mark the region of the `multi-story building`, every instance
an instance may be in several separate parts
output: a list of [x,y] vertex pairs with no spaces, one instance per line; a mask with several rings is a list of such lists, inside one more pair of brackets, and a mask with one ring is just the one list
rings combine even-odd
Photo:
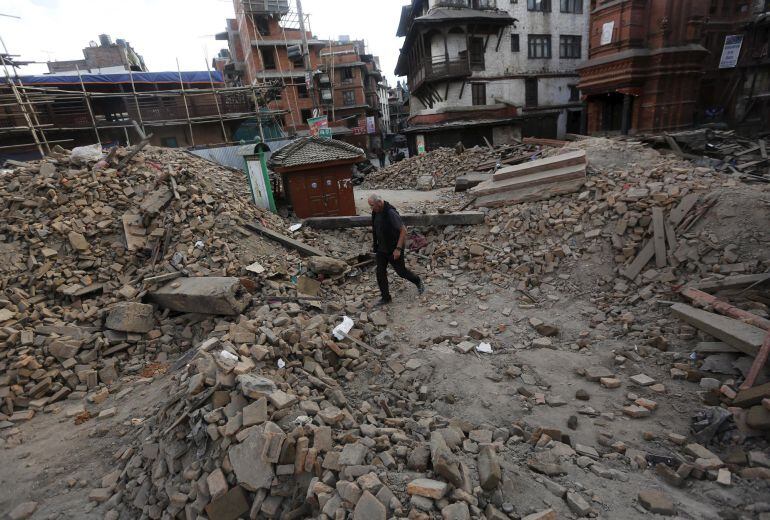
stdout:
[[410,114],[409,101],[409,93],[405,86],[399,80],[396,86],[388,90],[388,100],[390,116],[390,128],[389,133],[394,134],[400,134],[406,128],[408,119]]
[[424,140],[427,149],[454,144],[459,140],[468,145],[504,142],[518,136],[562,137],[565,133],[579,131],[582,107],[576,87],[578,80],[576,68],[587,55],[588,22],[589,10],[582,0],[413,0],[410,5],[404,6],[397,35],[406,37],[396,71],[398,76],[407,76],[411,99],[411,112],[408,129],[412,143]]
[[738,128],[749,132],[754,131],[766,131],[770,120],[770,0],[754,0],[749,19],[742,34],[742,41],[741,52],[737,67],[741,81],[736,88],[736,94],[733,105],[733,124]]
[[726,103],[734,94],[740,80],[740,74],[721,63],[726,36],[740,32],[750,15],[749,0],[592,0],[590,59],[580,69],[580,89],[587,102],[587,132],[651,133],[686,128],[696,122],[704,122],[722,118],[729,119],[730,108]]
[[303,36],[301,27],[309,27],[309,16],[300,15],[290,0],[234,0],[236,19],[227,19],[227,30],[217,35],[217,39],[227,41],[229,49],[221,51],[214,61],[215,66],[232,85],[274,82],[281,87],[281,94],[268,101],[267,110],[282,112],[281,122],[286,135],[306,135],[309,131],[308,119],[326,115],[334,137],[343,139],[357,146],[373,149],[382,144],[377,132],[369,133],[373,124],[379,127],[380,105],[376,87],[382,77],[375,57],[367,53],[363,41],[327,41],[316,39],[308,29]]
[[118,73],[122,71],[147,72],[147,68],[142,57],[132,47],[128,42],[118,38],[114,44],[108,34],[100,34],[98,44],[92,41],[89,46],[83,49],[84,59],[76,60],[52,61],[47,62],[49,73],[53,74],[84,73]]

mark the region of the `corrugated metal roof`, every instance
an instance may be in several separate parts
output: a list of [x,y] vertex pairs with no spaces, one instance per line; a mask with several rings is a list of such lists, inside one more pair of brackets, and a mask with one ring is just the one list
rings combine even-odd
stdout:
[[274,153],[270,159],[269,164],[270,168],[281,167],[291,167],[316,164],[344,160],[354,160],[365,157],[365,151],[346,142],[318,137],[307,137],[296,140]]

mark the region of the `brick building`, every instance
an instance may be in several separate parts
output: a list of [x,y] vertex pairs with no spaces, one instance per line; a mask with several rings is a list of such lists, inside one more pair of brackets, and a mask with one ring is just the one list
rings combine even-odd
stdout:
[[484,138],[493,143],[502,143],[519,136],[562,137],[565,132],[579,130],[582,107],[575,88],[578,81],[576,67],[587,55],[588,10],[583,0],[414,0],[403,8],[398,35],[406,37],[396,72],[400,76],[407,75],[411,98],[411,114],[407,130],[412,142],[424,139],[427,149],[450,145],[460,141],[467,145],[484,145]]
[[[227,41],[229,49],[222,51],[214,61],[215,66],[231,85],[277,82],[282,89],[281,94],[269,103],[269,110],[281,112],[280,121],[287,135],[307,135],[309,131],[307,120],[316,115],[327,115],[335,138],[340,138],[363,148],[373,149],[380,144],[377,135],[367,135],[367,117],[379,117],[380,103],[377,94],[377,83],[381,78],[376,57],[366,53],[363,42],[331,42],[316,39],[308,29],[305,33],[310,68],[306,66],[300,19],[289,0],[234,0],[236,18],[227,20],[227,30],[217,35],[217,39]],[[304,14],[305,27],[309,27],[309,18]]]
[[78,60],[51,61],[46,63],[50,74],[62,74],[75,72],[78,70],[82,73],[114,73],[122,71],[147,72],[147,68],[142,57],[133,49],[129,43],[122,39],[117,39],[114,44],[109,35],[103,34],[99,36],[99,43],[93,42],[83,50],[84,59]]
[[[580,67],[580,89],[587,103],[587,132],[649,133],[676,130],[715,118],[714,114],[729,114],[730,109],[723,103],[740,82],[739,75],[733,71],[718,68],[726,35],[738,32],[750,15],[749,0],[592,0],[589,60]],[[721,105],[723,110],[713,110]]]
[[733,118],[732,123],[736,127],[747,132],[766,132],[768,128],[770,119],[770,0],[754,0],[749,19],[744,25],[742,47],[736,70],[739,78],[734,98],[730,98]]

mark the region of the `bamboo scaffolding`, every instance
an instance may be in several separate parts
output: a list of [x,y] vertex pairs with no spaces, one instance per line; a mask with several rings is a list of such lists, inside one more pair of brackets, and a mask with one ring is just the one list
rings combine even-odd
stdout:
[[195,140],[193,128],[190,119],[190,114],[186,96],[178,58],[176,58],[176,62],[177,66],[179,79],[182,92],[182,97],[188,122],[188,125],[190,134],[190,138],[192,146],[195,146]]

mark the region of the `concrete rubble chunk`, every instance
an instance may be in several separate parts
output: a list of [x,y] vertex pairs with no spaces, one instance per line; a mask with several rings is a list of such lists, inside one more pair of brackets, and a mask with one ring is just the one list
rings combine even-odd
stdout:
[[209,520],[236,520],[245,514],[249,512],[250,508],[243,490],[239,487],[235,486],[224,495],[210,502],[205,509]]
[[489,446],[483,446],[480,451],[478,458],[478,463],[479,481],[482,488],[486,491],[491,491],[497,488],[501,481],[502,473],[497,455],[493,447]]
[[267,396],[275,392],[277,388],[275,384],[272,380],[265,377],[254,374],[241,374],[236,377],[237,382],[241,385],[241,390],[244,396],[254,399],[259,399]]
[[242,313],[251,302],[251,295],[243,286],[239,278],[229,277],[193,277],[189,278],[180,278],[149,294],[150,299],[160,307],[169,309],[176,312],[236,316]]
[[458,502],[441,508],[442,520],[470,520],[471,518],[468,504],[464,502]]
[[661,491],[655,490],[643,490],[639,492],[638,497],[639,503],[650,512],[666,516],[674,516],[676,513],[676,509],[672,499],[666,494]]
[[9,512],[8,515],[9,520],[25,520],[31,517],[35,512],[37,510],[38,504],[37,502],[30,501],[28,502],[24,502],[18,505]]
[[245,490],[255,492],[262,488],[269,489],[275,476],[273,464],[263,459],[263,453],[266,447],[269,434],[283,434],[282,429],[271,421],[261,426],[255,427],[244,441],[229,448],[228,454],[238,482]]
[[155,327],[154,308],[152,305],[133,302],[119,302],[110,311],[105,322],[106,327],[112,330],[135,333],[148,333]]
[[353,520],[387,520],[387,509],[377,498],[368,491],[364,491],[357,503],[353,512]]
[[408,483],[407,488],[407,493],[410,495],[415,495],[436,500],[443,498],[448,489],[447,483],[435,480],[424,478],[419,478]]

